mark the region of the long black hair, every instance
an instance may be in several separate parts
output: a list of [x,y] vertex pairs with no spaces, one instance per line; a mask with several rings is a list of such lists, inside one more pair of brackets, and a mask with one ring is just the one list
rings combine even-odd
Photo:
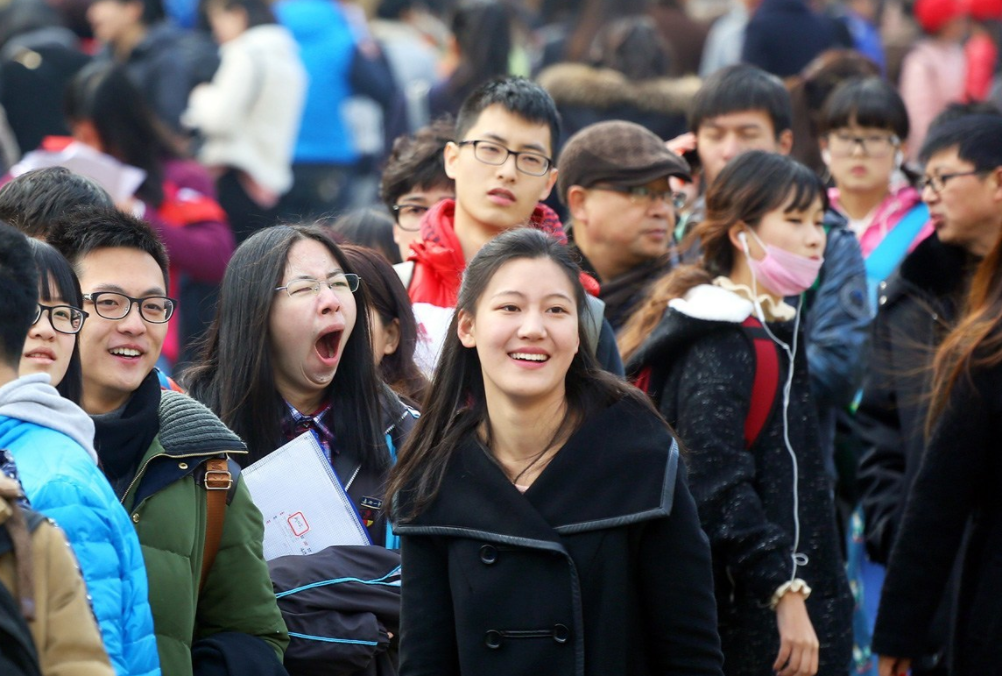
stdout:
[[[64,303],[79,308],[83,308],[83,298],[79,282],[69,262],[52,245],[33,239],[29,240],[39,279],[39,299],[44,302],[53,301],[52,286]],[[82,394],[82,369],[79,351],[79,341],[75,340],[68,368],[62,380],[56,387],[62,397],[80,405]]]
[[[468,265],[459,294],[456,311],[448,331],[431,390],[426,400],[422,416],[399,455],[387,489],[389,510],[393,517],[405,521],[417,516],[436,496],[452,454],[462,440],[475,433],[488,419],[483,377],[477,349],[462,346],[457,334],[460,312],[473,313],[490,281],[500,268],[511,261],[526,259],[549,259],[564,272],[574,288],[579,319],[586,311],[586,295],[579,278],[580,271],[567,248],[546,234],[533,229],[524,228],[506,232],[487,243]],[[638,390],[602,370],[587,344],[583,322],[579,320],[580,349],[576,353],[565,376],[566,415],[553,438],[562,438],[591,415],[623,397],[632,397],[653,411],[648,399]]]
[[112,63],[93,63],[83,68],[70,82],[65,93],[64,105],[66,117],[71,122],[92,122],[106,153],[125,163],[146,170],[147,177],[135,194],[158,208],[163,200],[164,160],[181,157],[180,147],[167,129],[157,118],[141,91],[131,81],[123,67]]
[[[214,411],[248,445],[249,455],[242,460],[249,464],[267,455],[282,444],[281,422],[286,406],[276,387],[270,352],[269,320],[277,286],[281,284],[291,248],[299,241],[314,240],[326,247],[342,269],[348,273],[355,272],[346,257],[322,227],[303,225],[280,225],[260,230],[241,244],[228,265],[220,290],[216,315],[203,344],[199,362],[182,374],[182,382],[193,396]],[[347,341],[328,395],[333,408],[333,431],[339,446],[356,454],[365,469],[385,469],[390,462],[381,433],[381,413],[377,375],[371,351],[369,324],[369,298],[363,281],[355,295],[357,314],[353,330]]]

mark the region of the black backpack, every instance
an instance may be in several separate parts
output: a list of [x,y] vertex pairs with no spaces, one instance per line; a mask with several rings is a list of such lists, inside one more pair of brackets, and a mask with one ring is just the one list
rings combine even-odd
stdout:
[[[0,584],[0,673],[4,676],[41,676],[41,669],[37,652],[30,630],[21,610],[20,603],[3,584]],[[0,526],[0,557],[13,550],[13,544],[6,525]],[[41,514],[25,509],[23,512],[28,531],[33,532],[44,519]]]

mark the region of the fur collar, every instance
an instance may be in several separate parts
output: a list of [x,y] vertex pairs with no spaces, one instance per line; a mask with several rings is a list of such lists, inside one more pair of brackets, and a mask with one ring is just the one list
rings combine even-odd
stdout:
[[676,79],[664,78],[642,81],[630,81],[620,72],[605,68],[596,68],[585,64],[561,63],[547,68],[539,74],[538,81],[551,95],[558,106],[580,106],[598,109],[606,109],[626,105],[648,112],[666,114],[686,114],[693,98],[702,81],[695,76]]

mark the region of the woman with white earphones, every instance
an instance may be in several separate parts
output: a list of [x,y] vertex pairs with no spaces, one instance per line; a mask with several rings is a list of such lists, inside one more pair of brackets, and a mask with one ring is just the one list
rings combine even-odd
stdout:
[[706,195],[707,217],[691,234],[703,249],[699,264],[679,268],[653,286],[648,297],[625,326],[618,343],[629,373],[653,398],[687,450],[690,484],[713,555],[719,625],[727,675],[846,675],[851,657],[851,595],[842,565],[829,482],[820,445],[816,410],[812,401],[800,326],[800,312],[783,299],[803,294],[816,280],[826,242],[822,219],[827,201],[821,182],[808,168],[784,156],[755,151],[740,155],[725,168]]

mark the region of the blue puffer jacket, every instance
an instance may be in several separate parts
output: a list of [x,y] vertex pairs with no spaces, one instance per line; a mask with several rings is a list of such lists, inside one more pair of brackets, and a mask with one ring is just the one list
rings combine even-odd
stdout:
[[147,578],[139,544],[133,525],[99,468],[92,448],[93,424],[83,411],[65,399],[49,384],[47,375],[32,375],[14,381],[0,388],[0,447],[12,452],[24,488],[33,508],[56,521],[64,531],[78,559],[109,656],[118,676],[159,676],[160,669],[148,596]]

